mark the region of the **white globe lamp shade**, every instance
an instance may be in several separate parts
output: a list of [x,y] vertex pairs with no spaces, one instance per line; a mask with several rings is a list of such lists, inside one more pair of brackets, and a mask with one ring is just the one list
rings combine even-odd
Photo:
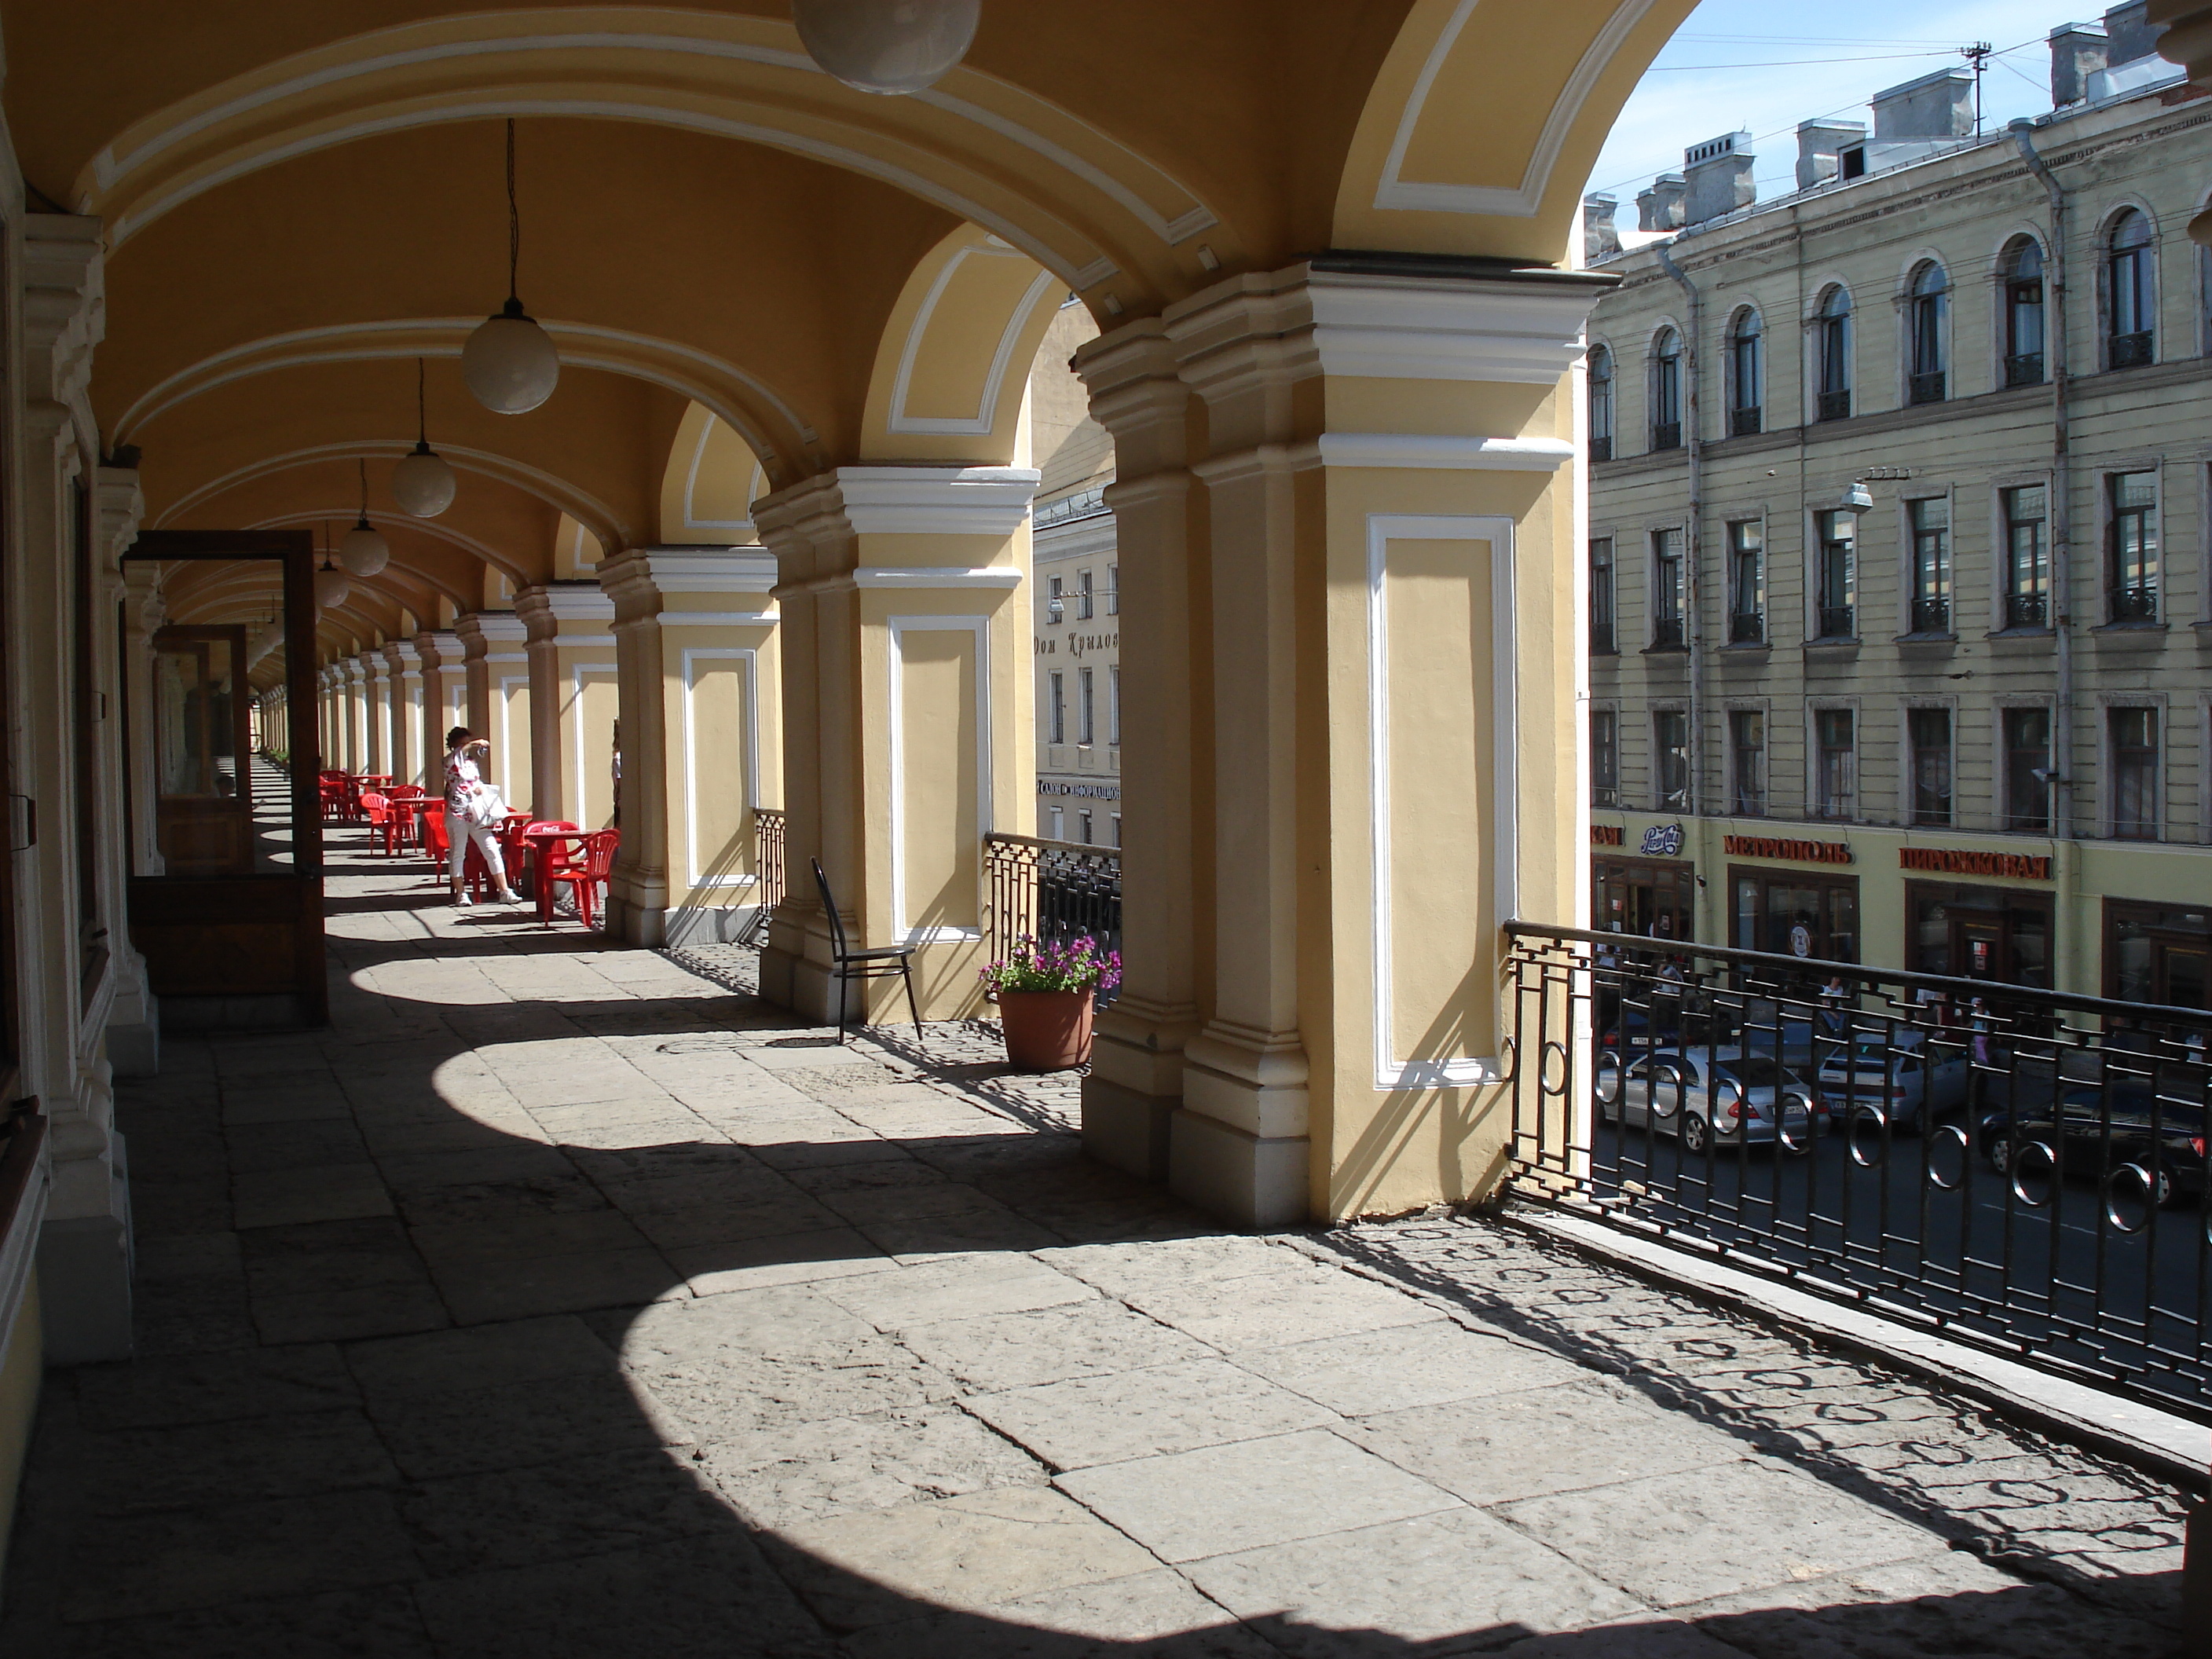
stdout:
[[386,538],[371,526],[364,518],[345,534],[338,545],[338,562],[354,576],[366,579],[380,574],[389,562],[390,551]]
[[518,414],[535,410],[550,397],[557,383],[560,366],[557,352],[546,331],[524,312],[518,300],[510,299],[502,312],[478,325],[464,346],[460,364],[465,384],[477,400],[493,413]]
[[442,513],[454,501],[458,482],[451,467],[423,441],[419,441],[416,448],[396,465],[391,481],[392,496],[404,511],[417,518],[433,518]]
[[859,91],[892,95],[908,94],[927,89],[961,61],[973,40],[980,15],[980,0],[793,0],[793,21],[807,52],[823,70]]
[[319,610],[328,611],[343,604],[350,593],[350,583],[346,573],[335,568],[326,566],[315,572],[313,588],[314,599]]

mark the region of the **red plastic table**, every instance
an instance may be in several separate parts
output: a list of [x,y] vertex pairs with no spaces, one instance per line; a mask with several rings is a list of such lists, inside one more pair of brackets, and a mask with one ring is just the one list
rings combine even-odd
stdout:
[[544,878],[540,866],[549,850],[555,843],[565,842],[578,842],[579,851],[593,832],[574,829],[558,830],[534,827],[524,830],[523,840],[529,855],[532,880],[539,921],[550,925],[553,920],[554,884]]

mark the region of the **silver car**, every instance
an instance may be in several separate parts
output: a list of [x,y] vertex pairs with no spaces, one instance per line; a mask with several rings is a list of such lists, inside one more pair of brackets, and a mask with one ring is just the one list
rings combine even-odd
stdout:
[[1688,1154],[1703,1154],[1710,1145],[1778,1144],[1793,1154],[1808,1152],[1821,1116],[1806,1085],[1797,1074],[1768,1056],[1668,1048],[1632,1055],[1604,1054],[1598,1062],[1595,1091],[1601,1115],[1607,1122],[1677,1136]]

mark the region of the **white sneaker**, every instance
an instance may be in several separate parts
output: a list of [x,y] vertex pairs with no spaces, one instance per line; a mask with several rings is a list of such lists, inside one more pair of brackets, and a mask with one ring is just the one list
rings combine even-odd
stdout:
[[469,895],[465,892],[455,896],[453,901],[454,908],[472,908],[474,902]]

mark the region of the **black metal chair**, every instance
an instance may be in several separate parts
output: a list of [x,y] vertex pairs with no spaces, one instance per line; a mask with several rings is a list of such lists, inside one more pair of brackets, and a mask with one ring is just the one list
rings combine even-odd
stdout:
[[830,929],[834,973],[839,986],[838,1027],[842,1043],[848,1028],[848,989],[851,981],[897,975],[902,979],[914,1022],[918,1029],[921,1024],[911,974],[912,946],[896,945],[854,950],[849,948],[837,904],[818,858],[811,860],[819,895]]

